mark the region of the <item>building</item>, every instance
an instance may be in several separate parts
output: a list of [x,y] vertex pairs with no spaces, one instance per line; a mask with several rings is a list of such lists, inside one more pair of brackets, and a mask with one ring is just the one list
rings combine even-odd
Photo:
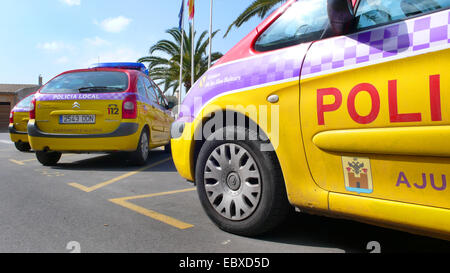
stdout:
[[0,84],[0,132],[6,132],[8,129],[9,119],[9,115],[11,110],[20,100],[24,98],[28,95],[38,90],[40,86],[39,85],[25,84]]

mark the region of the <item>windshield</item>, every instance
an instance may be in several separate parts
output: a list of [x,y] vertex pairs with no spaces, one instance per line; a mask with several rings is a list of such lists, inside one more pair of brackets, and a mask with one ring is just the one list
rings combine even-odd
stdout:
[[84,93],[88,92],[97,93],[124,92],[128,87],[128,78],[127,74],[122,72],[100,71],[93,71],[91,72],[77,72],[64,74],[52,80],[41,89],[40,93]]
[[283,14],[259,37],[255,44],[255,49],[259,51],[266,51],[294,45],[320,39],[328,24],[327,5],[326,0],[301,0],[292,4],[292,6]]

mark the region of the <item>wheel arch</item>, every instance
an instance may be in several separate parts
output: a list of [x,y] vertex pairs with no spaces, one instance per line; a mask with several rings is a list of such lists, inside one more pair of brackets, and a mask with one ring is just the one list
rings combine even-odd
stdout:
[[[247,115],[241,112],[234,110],[227,110],[223,109],[203,116],[202,120],[196,127],[194,131],[194,138],[192,152],[192,173],[195,173],[196,165],[197,163],[195,159],[198,158],[199,153],[206,139],[202,131],[206,123],[211,120],[215,118],[215,113],[221,113],[222,117],[226,118],[229,115],[234,115],[233,122],[234,123],[228,124],[226,120],[221,128],[215,128],[214,132],[215,131],[224,127],[225,126],[235,126],[237,127],[243,125],[244,129],[256,130],[259,138],[266,141],[266,143],[270,146],[269,150],[273,151],[275,155],[275,159],[281,171],[281,165],[276,151],[273,146],[267,133],[259,126],[257,122]],[[241,123],[238,124],[238,121],[244,121],[243,124]],[[284,182],[284,177],[282,171],[281,172]]]

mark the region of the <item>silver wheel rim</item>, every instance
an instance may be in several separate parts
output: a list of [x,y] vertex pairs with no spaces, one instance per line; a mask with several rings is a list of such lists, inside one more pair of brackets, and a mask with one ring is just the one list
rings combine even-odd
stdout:
[[146,159],[148,155],[148,146],[149,148],[148,142],[148,138],[146,133],[144,133],[141,138],[141,144],[140,142],[141,150],[141,151],[143,159]]
[[222,216],[228,219],[237,221],[246,219],[254,212],[258,205],[261,198],[261,188],[262,186],[260,173],[257,165],[255,161],[248,151],[239,145],[231,143],[226,143],[213,150],[208,159],[204,171],[204,180],[205,190],[209,201],[213,208]]

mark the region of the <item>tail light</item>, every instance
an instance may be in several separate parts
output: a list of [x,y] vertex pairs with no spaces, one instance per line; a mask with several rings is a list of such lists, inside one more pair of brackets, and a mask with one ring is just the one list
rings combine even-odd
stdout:
[[135,93],[126,97],[123,102],[122,109],[122,118],[125,119],[136,119],[137,115],[137,101]]
[[33,119],[35,119],[36,115],[36,102],[35,98],[33,98],[30,104],[30,108],[29,115],[30,120]]
[[14,123],[14,113],[12,110],[10,113],[9,119],[9,123]]

